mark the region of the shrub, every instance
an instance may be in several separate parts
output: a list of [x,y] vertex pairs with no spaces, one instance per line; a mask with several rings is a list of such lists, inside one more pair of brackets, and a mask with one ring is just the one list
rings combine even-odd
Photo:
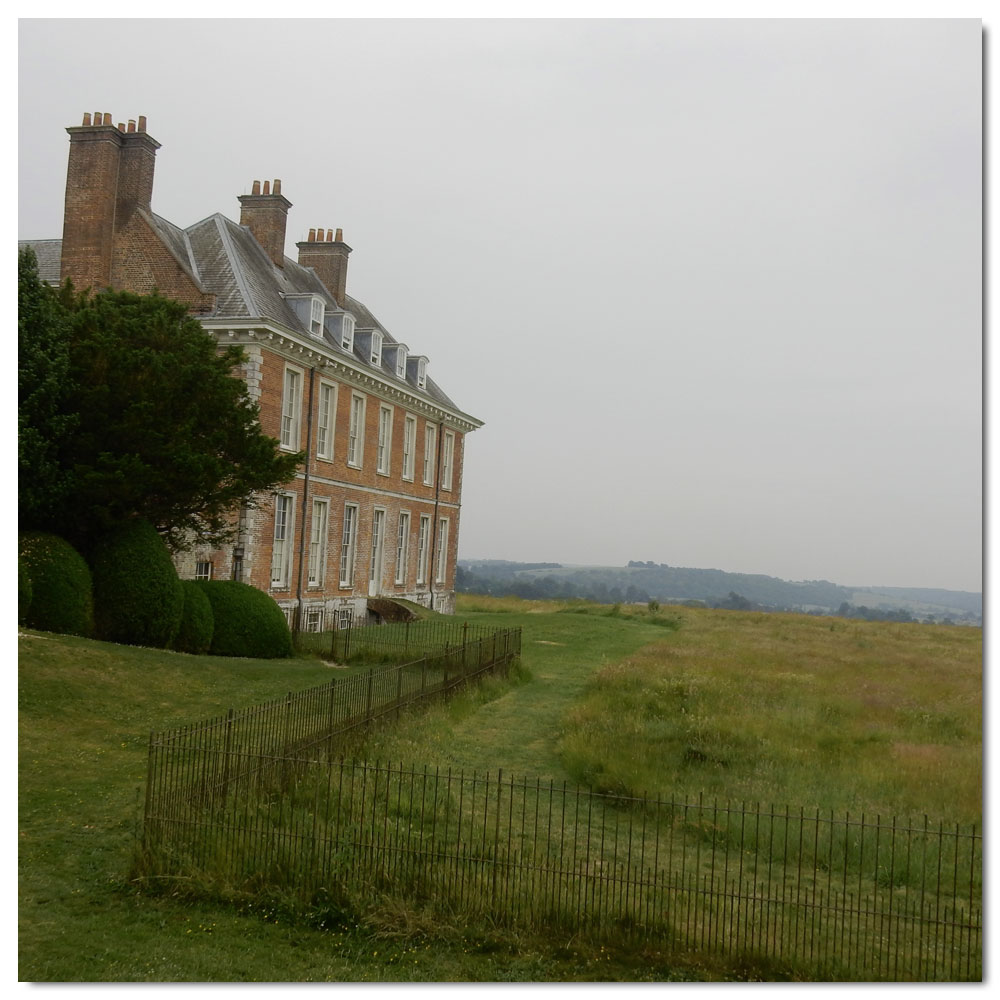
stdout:
[[180,627],[171,647],[179,651],[194,654],[203,654],[208,652],[210,648],[214,629],[214,616],[210,600],[195,580],[182,580],[181,584],[184,600]]
[[212,655],[263,658],[278,658],[290,656],[292,652],[291,634],[286,620],[280,608],[270,596],[244,583],[229,580],[197,581],[210,601],[214,618],[214,629],[210,651]]
[[99,541],[94,550],[91,561],[94,587],[95,624],[98,637],[112,642],[165,649],[179,631],[184,601],[179,578],[165,545],[156,530],[148,521],[136,520],[128,522]]
[[32,587],[30,575],[24,562],[19,555],[18,562],[18,625],[24,624],[29,613],[32,599]]
[[[88,636],[93,634],[94,629],[91,573],[83,557],[65,540],[54,535],[38,532],[28,532],[19,536],[19,564],[24,566],[30,605],[25,608],[24,623],[29,627],[47,631]],[[19,575],[19,614],[23,592]]]

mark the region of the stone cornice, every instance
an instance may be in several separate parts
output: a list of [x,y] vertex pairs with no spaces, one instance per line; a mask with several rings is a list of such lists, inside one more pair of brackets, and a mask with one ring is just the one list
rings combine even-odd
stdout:
[[365,369],[345,357],[335,355],[318,343],[310,344],[302,335],[274,323],[253,322],[218,324],[203,320],[203,324],[219,341],[228,340],[239,344],[264,346],[287,359],[300,363],[309,362],[324,374],[355,386],[380,398],[402,404],[407,409],[466,433],[481,427],[483,422],[459,410],[450,408],[378,377],[376,373]]

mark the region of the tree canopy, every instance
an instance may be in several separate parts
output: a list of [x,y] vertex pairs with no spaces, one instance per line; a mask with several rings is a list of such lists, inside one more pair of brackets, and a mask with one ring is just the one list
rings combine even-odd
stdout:
[[239,347],[222,349],[182,304],[162,297],[110,291],[76,293],[68,284],[58,291],[40,281],[33,252],[19,253],[19,487],[21,527],[53,531],[86,548],[115,526],[137,517],[150,521],[174,550],[199,542],[219,543],[232,535],[233,514],[256,493],[268,491],[291,479],[303,455],[279,452],[277,441],[262,432],[257,408],[233,370],[245,359]]

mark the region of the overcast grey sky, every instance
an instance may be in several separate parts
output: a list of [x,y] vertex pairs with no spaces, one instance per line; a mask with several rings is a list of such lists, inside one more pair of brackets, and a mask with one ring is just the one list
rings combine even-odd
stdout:
[[66,21],[20,22],[20,238],[61,238],[68,127],[97,109],[119,121],[144,115],[160,149],[152,208],[183,227],[219,210],[234,219],[253,179],[278,179],[291,203],[288,255],[310,227],[341,228],[353,252],[347,286],[397,339],[430,358],[429,372],[461,408],[487,422],[467,440],[460,556],[616,565],[632,559],[857,584],[981,588],[981,24],[975,20]]

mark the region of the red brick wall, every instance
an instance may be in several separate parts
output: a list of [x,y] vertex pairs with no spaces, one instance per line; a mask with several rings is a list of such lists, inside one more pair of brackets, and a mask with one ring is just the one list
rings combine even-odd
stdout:
[[201,291],[190,276],[163,244],[157,234],[143,216],[136,213],[125,223],[116,236],[114,251],[111,283],[112,287],[142,294],[158,290],[161,295],[186,303],[196,312],[204,312],[213,308],[215,296]]
[[[347,597],[353,594],[367,595],[372,545],[373,511],[376,506],[385,510],[382,575],[377,591],[383,595],[416,593],[417,547],[420,514],[435,517],[435,487],[422,484],[421,475],[426,417],[394,402],[390,473],[387,477],[375,471],[380,397],[366,392],[364,455],[360,470],[346,465],[352,386],[315,371],[313,391],[313,431],[309,449],[309,494],[303,511],[304,474],[282,490],[295,495],[295,517],[292,566],[288,588],[277,592],[270,588],[271,551],[273,544],[275,507],[273,498],[263,498],[259,518],[259,534],[249,583],[271,593],[277,600],[294,599],[298,589],[300,552],[303,565],[302,592],[304,597]],[[286,365],[302,372],[302,410],[299,446],[306,449],[310,370],[308,364],[291,361],[269,348],[261,349],[260,419],[265,433],[280,440],[281,413]],[[445,584],[435,583],[434,551],[429,554],[428,578],[419,590],[453,590],[459,523],[458,503],[464,435],[456,430],[453,490],[440,492],[437,516],[449,518],[448,567]],[[310,589],[307,574],[313,499],[329,499],[326,570],[324,586]],[[321,378],[337,387],[333,460],[316,458],[316,428]],[[338,586],[344,511],[346,503],[357,503],[359,514],[353,589]],[[414,483],[402,479],[404,419],[408,411],[417,417]],[[411,516],[405,584],[395,584],[399,513],[407,509]]]

